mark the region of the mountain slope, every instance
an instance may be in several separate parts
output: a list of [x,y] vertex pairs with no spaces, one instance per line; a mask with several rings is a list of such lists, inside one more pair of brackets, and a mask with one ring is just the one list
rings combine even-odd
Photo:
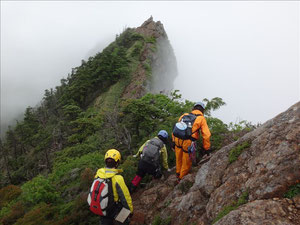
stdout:
[[[85,61],[79,66],[73,69],[66,79],[61,79],[61,85],[54,89],[46,90],[43,99],[37,107],[28,107],[24,115],[24,120],[18,122],[15,128],[10,128],[7,133],[5,139],[1,145],[1,176],[5,177],[1,180],[2,186],[9,183],[18,184],[31,179],[40,173],[44,174],[51,173],[57,154],[62,155],[61,151],[84,143],[89,144],[92,136],[97,136],[98,140],[105,128],[111,126],[112,121],[107,121],[111,115],[118,116],[121,106],[126,99],[137,99],[149,92],[154,92],[158,86],[152,84],[156,79],[165,84],[163,90],[168,91],[172,90],[174,78],[177,74],[176,59],[162,24],[154,21],[152,17],[137,28],[128,28],[116,36],[116,40],[99,53]],[[100,143],[108,141],[100,139],[98,144],[94,142],[90,151],[96,151]],[[118,148],[120,144],[116,143],[110,143]],[[108,138],[112,139],[115,135],[111,133]],[[153,71],[163,71],[166,73],[157,73]],[[172,74],[169,78],[166,74]]]

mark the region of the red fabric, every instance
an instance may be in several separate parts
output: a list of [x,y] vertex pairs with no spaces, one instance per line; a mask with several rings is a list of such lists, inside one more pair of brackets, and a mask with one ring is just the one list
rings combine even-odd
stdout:
[[142,179],[143,178],[137,175],[133,178],[132,183],[134,186],[138,186]]

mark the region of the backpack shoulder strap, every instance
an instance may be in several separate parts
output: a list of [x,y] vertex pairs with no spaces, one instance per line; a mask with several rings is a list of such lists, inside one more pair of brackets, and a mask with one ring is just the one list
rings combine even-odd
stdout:
[[203,115],[201,114],[196,114],[190,113],[192,114],[196,116],[196,117],[201,116]]
[[[204,116],[200,114],[192,114],[196,116],[195,121],[197,117],[200,116]],[[193,135],[195,133],[199,130],[195,130],[197,131],[192,132]]]

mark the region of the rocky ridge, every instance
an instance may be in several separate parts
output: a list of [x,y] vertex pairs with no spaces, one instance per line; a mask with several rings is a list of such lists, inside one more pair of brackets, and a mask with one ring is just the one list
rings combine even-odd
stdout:
[[[169,40],[166,32],[163,25],[160,21],[155,22],[152,16],[144,22],[141,26],[134,29],[135,32],[140,34],[147,38],[148,40],[140,56],[140,62],[132,76],[132,81],[127,87],[124,92],[123,97],[128,98],[139,98],[148,92],[155,93],[167,93],[173,89],[173,83],[177,75],[177,69],[176,58],[172,47]],[[147,69],[152,71],[150,78],[147,74]]]
[[[221,225],[260,224],[300,224],[300,196],[295,196],[292,200],[282,197],[289,187],[300,182],[300,101],[287,110],[262,125],[253,131],[248,133],[236,141],[222,148],[213,154],[209,161],[194,168],[191,173],[187,176],[177,185],[175,174],[170,175],[166,180],[152,182],[145,188],[140,190],[133,195],[135,211],[132,224],[149,224],[158,217],[167,224],[179,225],[186,224],[197,224],[207,225],[212,224]],[[232,151],[238,148],[242,150],[235,160],[231,160]],[[221,218],[219,214],[231,207],[230,211]],[[217,216],[220,220],[216,221]]]

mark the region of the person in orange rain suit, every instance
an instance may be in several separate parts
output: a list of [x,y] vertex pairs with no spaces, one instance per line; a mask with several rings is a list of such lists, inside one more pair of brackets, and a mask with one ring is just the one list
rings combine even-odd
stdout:
[[[175,152],[176,158],[176,174],[179,181],[186,175],[188,174],[191,168],[192,164],[188,151],[188,147],[191,146],[192,142],[199,139],[199,130],[203,138],[203,153],[209,155],[210,151],[211,153],[210,146],[211,146],[210,142],[210,138],[211,134],[207,124],[206,120],[203,115],[204,114],[205,106],[202,102],[197,102],[194,106],[191,113],[197,116],[192,127],[192,132],[191,139],[184,140],[176,137],[172,134],[172,148]],[[178,121],[181,121],[182,117],[190,113],[184,113],[179,119]]]

